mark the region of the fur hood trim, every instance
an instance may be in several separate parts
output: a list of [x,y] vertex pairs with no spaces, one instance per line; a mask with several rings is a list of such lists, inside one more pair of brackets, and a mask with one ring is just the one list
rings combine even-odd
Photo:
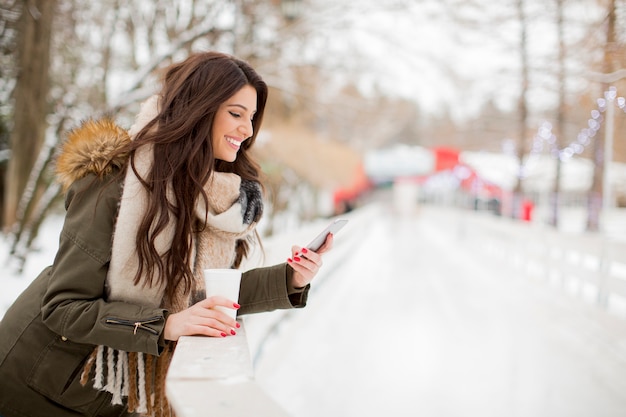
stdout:
[[89,119],[85,121],[78,127],[69,132],[66,140],[61,147],[56,163],[56,170],[57,178],[65,192],[72,183],[91,173],[101,177],[108,175],[115,167],[120,168],[125,164],[128,158],[128,154],[124,153],[112,159],[113,153],[119,149],[131,140],[127,131],[119,126],[110,118],[105,118],[98,120]]

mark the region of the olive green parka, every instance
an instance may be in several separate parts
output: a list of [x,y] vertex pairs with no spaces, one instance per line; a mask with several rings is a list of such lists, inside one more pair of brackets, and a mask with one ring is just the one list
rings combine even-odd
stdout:
[[[59,248],[52,265],[46,268],[16,300],[0,321],[0,417],[124,416],[128,414],[125,406],[112,406],[110,394],[93,388],[91,380],[83,387],[79,380],[86,359],[96,345],[105,345],[121,350],[159,355],[164,346],[163,331],[168,314],[167,310],[105,299],[105,283],[111,255],[112,237],[122,190],[122,181],[110,181],[126,161],[118,161],[118,167],[110,169],[111,164],[95,163],[102,156],[102,144],[114,144],[128,133],[112,124],[100,124],[91,121],[73,133],[86,136],[80,140],[82,149],[66,149],[62,151],[83,152],[91,162],[87,169],[69,170],[60,173],[69,185],[65,202],[66,216],[59,240]],[[309,286],[302,290],[291,288],[288,284],[292,269],[285,264],[253,269],[243,273],[240,294],[238,315],[305,306]]]

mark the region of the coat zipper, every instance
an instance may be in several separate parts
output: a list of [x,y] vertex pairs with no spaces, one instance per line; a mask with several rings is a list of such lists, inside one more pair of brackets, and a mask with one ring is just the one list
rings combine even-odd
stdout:
[[138,329],[143,329],[155,335],[159,334],[158,331],[146,325],[147,324],[154,323],[163,319],[157,316],[155,317],[140,321],[134,321],[125,319],[115,318],[106,318],[105,324],[114,324],[132,327],[134,328],[133,332],[136,336]]

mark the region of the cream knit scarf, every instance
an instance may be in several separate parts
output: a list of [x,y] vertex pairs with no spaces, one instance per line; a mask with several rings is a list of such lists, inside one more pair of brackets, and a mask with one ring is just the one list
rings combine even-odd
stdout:
[[[195,211],[200,223],[206,222],[207,227],[194,236],[193,246],[195,250],[191,267],[195,277],[194,287],[190,293],[184,294],[180,285],[173,301],[164,298],[165,286],[134,285],[133,280],[138,267],[135,244],[135,237],[146,207],[147,193],[130,167],[127,171],[113,238],[111,261],[106,280],[107,298],[112,301],[122,301],[154,308],[164,307],[171,313],[176,313],[190,306],[204,295],[203,268],[227,268],[233,265],[237,240],[245,238],[252,233],[262,213],[262,201],[259,184],[243,180],[235,174],[213,173],[205,188],[208,198],[208,208],[200,198]],[[167,343],[165,350],[157,357],[145,353],[125,352],[105,346],[97,346],[85,366],[82,377],[83,385],[87,382],[90,374],[94,371],[94,388],[112,393],[112,404],[123,404],[123,397],[127,397],[128,411],[150,416],[167,416],[172,414],[165,396],[165,377],[176,343]],[[158,96],[153,96],[143,104],[135,123],[128,132],[132,138],[151,120],[158,114]],[[142,178],[149,172],[153,160],[151,148],[145,147],[137,150],[135,164],[139,174]],[[159,253],[165,253],[171,244],[174,224],[170,224],[156,239],[155,246]],[[138,332],[146,330],[130,327],[130,331]]]

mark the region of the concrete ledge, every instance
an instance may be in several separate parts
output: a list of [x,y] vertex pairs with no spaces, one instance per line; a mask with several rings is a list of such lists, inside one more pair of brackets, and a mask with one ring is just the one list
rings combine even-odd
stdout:
[[[238,320],[241,326],[236,335],[223,338],[195,337],[187,336],[180,339],[167,375],[166,386],[167,396],[178,417],[240,417],[244,416],[267,417],[288,417],[287,413],[268,396],[255,382],[251,350],[258,356],[263,352],[265,343],[273,336],[279,323],[288,315],[297,311],[288,309],[259,314],[252,314],[245,317],[245,322],[249,323],[250,339],[242,319]],[[352,219],[336,240],[334,249],[325,257],[324,268],[316,279],[312,292],[317,290],[333,270],[342,264],[342,257],[349,255],[349,251],[360,243],[364,232],[381,212],[377,204],[340,216]],[[316,222],[281,235],[274,236],[266,241],[264,257],[254,252],[243,269],[259,266],[262,260],[267,266],[283,261],[290,252],[292,245],[297,242],[308,242],[329,223],[331,219],[321,219]]]
[[224,338],[217,338],[189,336],[180,338],[169,369],[166,381],[166,390],[168,398],[178,417],[204,417],[208,415],[216,417],[238,417],[247,415],[261,417],[288,417],[287,413],[276,404],[255,382],[248,343],[243,323],[240,320],[241,328],[237,330],[237,335]]

